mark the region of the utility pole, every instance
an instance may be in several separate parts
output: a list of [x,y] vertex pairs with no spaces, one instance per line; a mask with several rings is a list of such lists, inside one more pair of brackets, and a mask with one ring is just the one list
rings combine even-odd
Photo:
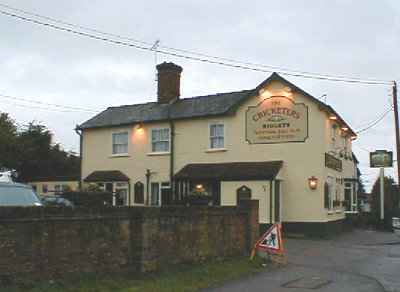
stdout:
[[393,83],[393,106],[395,121],[396,141],[396,153],[397,159],[396,164],[397,162],[398,182],[399,187],[400,185],[400,142],[399,123],[398,109],[397,96],[397,85],[395,80]]

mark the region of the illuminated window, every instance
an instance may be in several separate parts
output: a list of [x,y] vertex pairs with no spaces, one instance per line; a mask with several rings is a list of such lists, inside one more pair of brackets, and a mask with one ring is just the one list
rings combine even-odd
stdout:
[[170,142],[170,132],[169,128],[162,128],[160,129],[152,129],[151,133],[152,143],[152,152],[169,152]]
[[112,136],[112,154],[127,154],[128,152],[128,132],[120,132],[118,133],[113,133]]
[[210,127],[210,149],[219,149],[224,148],[224,124],[211,124]]

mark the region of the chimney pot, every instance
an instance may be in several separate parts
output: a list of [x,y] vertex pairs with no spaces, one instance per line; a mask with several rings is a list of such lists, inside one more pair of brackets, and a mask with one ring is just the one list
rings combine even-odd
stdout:
[[179,98],[180,94],[180,76],[182,71],[182,67],[171,62],[164,62],[156,66],[158,73],[158,102],[163,103],[168,103],[173,102]]

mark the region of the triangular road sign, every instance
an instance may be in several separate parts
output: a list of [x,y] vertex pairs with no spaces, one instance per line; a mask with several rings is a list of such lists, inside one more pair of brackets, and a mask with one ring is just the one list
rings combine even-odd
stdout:
[[256,249],[262,250],[274,253],[283,253],[283,247],[281,229],[281,224],[274,224],[268,229],[258,241],[255,246],[255,250]]

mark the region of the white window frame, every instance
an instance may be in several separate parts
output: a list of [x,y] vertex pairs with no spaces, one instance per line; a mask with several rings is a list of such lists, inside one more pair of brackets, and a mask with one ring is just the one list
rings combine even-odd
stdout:
[[[350,190],[350,203],[349,201],[350,206],[349,210],[345,210],[345,213],[358,213],[358,199],[357,195],[358,191],[358,185],[356,181],[352,181],[350,182],[345,182],[344,191],[349,190]],[[349,186],[346,186],[346,184],[349,184]],[[356,203],[354,204],[353,202],[355,201]]]
[[[162,204],[162,190],[167,189],[171,189],[171,183],[168,181],[164,181],[160,182],[151,182],[150,185],[150,198],[149,202],[150,206],[156,206],[160,207]],[[151,200],[152,192],[151,194],[152,188],[152,184],[158,184],[158,189],[159,193],[157,205],[152,205]]]
[[[117,157],[120,156],[128,156],[129,150],[129,131],[127,130],[123,131],[119,131],[113,132],[111,134],[111,156]],[[126,146],[127,144],[127,148],[126,152],[122,153],[114,153],[114,140],[114,135],[118,135],[119,134],[126,134],[127,136],[127,141]],[[115,144],[116,145],[126,145],[124,144]]]
[[[112,206],[116,206],[116,194],[117,190],[127,190],[127,194],[126,203],[128,203],[124,206],[129,206],[130,204],[130,185],[128,182],[122,181],[116,181],[118,182],[112,181],[102,181],[96,183],[100,189],[100,190],[105,191],[106,191],[106,184],[112,184]],[[118,187],[118,184],[125,184],[123,185],[119,185]]]
[[332,146],[335,147],[336,145],[337,135],[338,129],[338,125],[336,123],[332,123],[330,126],[330,134]]
[[332,177],[328,176],[326,181],[328,185],[328,189],[329,191],[328,195],[329,199],[329,207],[327,210],[329,214],[334,213],[333,203],[334,197],[335,195],[336,197],[336,181],[334,177]]
[[[161,127],[159,128],[153,128],[151,129],[150,144],[151,150],[150,154],[168,154],[170,153],[171,141],[171,131],[169,127]],[[153,132],[157,131],[161,131],[162,130],[168,130],[168,140],[153,141]],[[166,151],[154,151],[154,149],[153,144],[159,142],[168,142],[168,150]]]
[[127,182],[113,182],[113,204],[115,207],[116,203],[116,195],[118,190],[126,190],[126,204],[122,206],[129,206],[130,204],[129,187],[129,183]]
[[[161,186],[160,182],[151,182],[150,185],[150,190],[149,194],[150,196],[149,200],[149,204],[150,206],[154,206],[158,207],[161,206]],[[158,197],[157,204],[153,204],[152,201],[152,197],[153,185],[158,185]]]
[[64,188],[62,184],[58,184],[54,185],[54,193],[57,194],[62,193],[64,190]]
[[[214,123],[210,123],[208,129],[208,135],[209,139],[208,144],[208,150],[211,151],[225,150],[226,149],[225,144],[226,146],[226,133],[225,124],[222,122],[212,122]],[[221,138],[221,136],[211,136],[211,127],[213,127],[214,126],[222,126],[223,128],[223,132],[222,136],[223,140],[223,146],[214,148],[212,146],[212,139],[215,138]]]

